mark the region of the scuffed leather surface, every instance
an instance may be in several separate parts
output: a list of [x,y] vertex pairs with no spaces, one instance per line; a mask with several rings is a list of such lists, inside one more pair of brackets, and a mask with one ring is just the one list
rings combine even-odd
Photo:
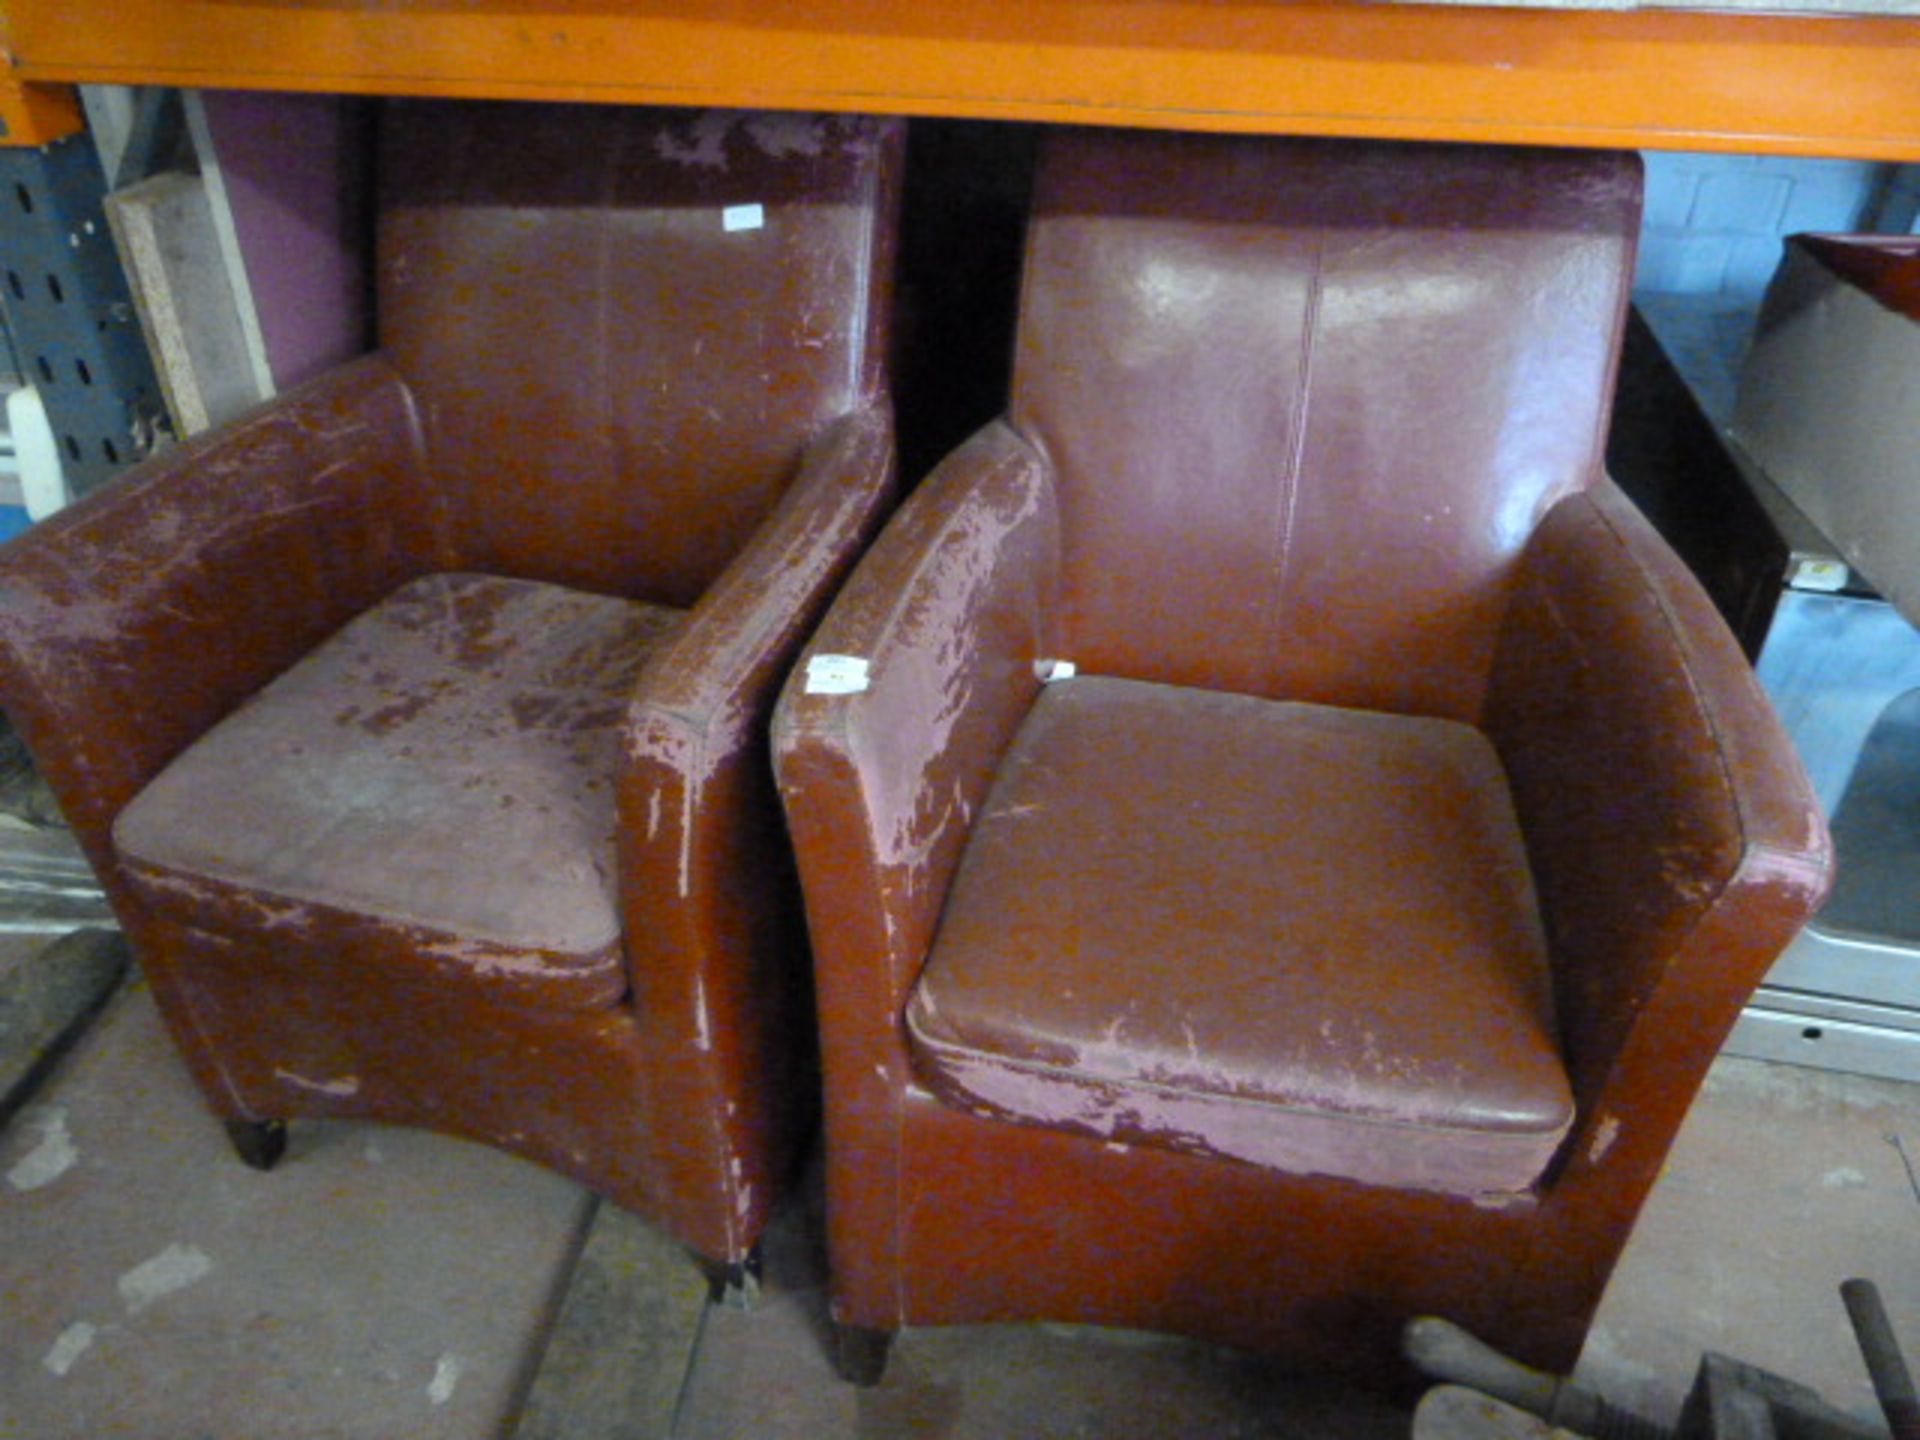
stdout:
[[959,1324],[1069,1317],[1077,1322],[1170,1331],[1272,1353],[1312,1374],[1365,1372],[1376,1385],[1392,1374],[1401,1329],[1408,1315],[1443,1312],[1478,1334],[1494,1334],[1512,1353],[1539,1353],[1533,1318],[1506,1304],[1515,1280],[1524,1285],[1539,1207],[1529,1196],[1487,1206],[1434,1192],[1385,1189],[1324,1177],[1290,1175],[1155,1146],[1102,1141],[1052,1128],[988,1121],[915,1090],[905,1094],[896,1201],[899,1233],[863,1236],[863,1250],[898,1245],[911,1261],[871,1289],[842,1286],[835,1270],[835,1313],[856,1324]]
[[893,502],[894,429],[890,408],[877,400],[835,422],[809,451],[796,482],[751,542],[643,670],[622,728],[620,859],[628,962],[639,1041],[654,1058],[660,1166],[690,1192],[701,1175],[724,1169],[732,1190],[720,1214],[732,1253],[744,1253],[769,1215],[818,1111],[805,935],[768,755],[768,722],[774,698],[808,631],[881,523]]
[[[1282,1352],[1298,1363],[1385,1373],[1408,1315],[1442,1312],[1532,1364],[1570,1369],[1619,1250],[1702,1074],[1755,979],[1820,899],[1827,847],[1807,786],[1736,647],[1698,588],[1603,479],[1597,459],[1638,215],[1631,158],[1050,131],[1022,329],[1014,424],[990,430],[916,495],[855,575],[809,651],[873,657],[866,693],[784,696],[775,751],[805,887],[821,1001],[835,1315],[863,1326],[1045,1318],[1161,1328]],[[1540,903],[1576,1122],[1528,1193],[1470,1198],[1300,1173],[979,1113],[931,1093],[910,1065],[905,1011],[991,780],[1039,687],[1021,669],[1031,657],[1073,660],[1087,673],[1459,721],[1483,730],[1504,764]],[[1320,292],[1304,428],[1298,425],[1299,290]],[[1047,507],[1009,509],[1007,456]],[[1298,186],[1272,154],[1325,183]]]
[[[819,761],[853,766],[866,804],[873,866],[885,871],[889,915],[900,955],[924,956],[968,823],[983,803],[995,769],[1040,686],[1036,666],[1048,654],[1058,545],[1050,471],[1043,459],[1006,426],[996,424],[969,442],[922,484],[858,569],[806,651],[866,658],[872,682],[856,701],[810,693],[803,668],[786,684],[777,747],[784,752],[782,770]],[[911,971],[888,970],[882,994],[901,1003],[917,975],[918,957]]]
[[[897,124],[863,117],[672,111],[613,106],[397,103],[384,115],[377,284],[381,340],[417,393],[437,472],[470,543],[466,566],[690,607],[717,577],[791,482],[804,447],[831,421],[876,393],[887,342],[885,292],[873,280],[890,266],[893,163],[881,163],[900,144]],[[729,230],[729,209],[760,205],[763,225]]]
[[[1630,503],[1610,483],[1560,505],[1534,537],[1504,635],[1485,722],[1510,773],[1548,925],[1569,1063],[1581,1092],[1591,1097],[1643,1004],[1689,960],[1687,944],[1710,909],[1738,901],[1758,868],[1797,888],[1809,909],[1823,896],[1831,855],[1825,825],[1799,762],[1755,676],[1698,587]],[[1726,971],[1733,956],[1717,957],[1719,983],[1754,985],[1771,960],[1768,933],[1758,930],[1737,974]]]
[[1539,1242],[1563,1247],[1556,1264],[1539,1255],[1527,1306],[1546,1316],[1564,1314],[1599,1287],[1715,1054],[1755,985],[1826,896],[1834,860],[1826,825],[1802,765],[1761,687],[1703,591],[1625,497],[1605,482],[1557,507],[1535,536],[1502,640],[1485,723],[1509,771],[1548,929],[1566,1057],[1581,1116],[1551,1195],[1554,1227]]
[[826,1088],[830,1247],[837,1294],[893,1294],[905,1257],[890,1243],[901,1234],[896,1185],[912,1066],[899,1017],[924,959],[971,817],[983,804],[997,765],[1039,687],[1034,665],[1049,649],[1058,542],[1050,480],[1044,460],[1005,425],[994,425],[967,443],[919,486],[852,575],[805,652],[868,658],[871,688],[857,698],[809,693],[804,658],[785,685],[773,729],[776,765],[806,897]]
[[[685,1201],[645,1137],[655,1108],[652,1059],[639,1043],[633,1009],[624,1003],[586,1012],[498,1001],[473,984],[453,984],[413,963],[384,972],[377,985],[341,983],[340,962],[367,963],[372,954],[346,955],[323,944],[274,944],[207,931],[156,916],[143,927],[143,965],[177,1035],[204,1038],[181,1047],[190,1064],[200,1064],[219,1041],[206,1091],[222,1115],[394,1119],[468,1137],[526,1156],[678,1231]],[[458,1083],[448,1078],[450,1060],[459,1064]],[[379,1004],[386,1013],[370,1018],[367,1005]]]
[[681,613],[525,581],[440,573],[409,584],[346,626],[187,749],[119,815],[113,834],[142,898],[154,909],[218,931],[332,929],[331,949],[347,949],[347,925],[398,932],[375,946],[386,964],[423,964],[450,978],[480,978],[497,996],[585,1009],[614,1002],[627,991],[615,854],[615,785],[622,718],[641,665],[679,621]]
[[[182,1053],[214,1110],[225,1116],[355,1115],[448,1128],[554,1165],[717,1261],[744,1257],[778,1199],[807,1120],[805,980],[765,752],[753,753],[788,657],[891,499],[892,427],[884,380],[903,122],[407,101],[384,117],[380,259],[382,351],[131,477],[0,554],[0,704],[20,725],[102,872]],[[615,848],[621,956],[594,980],[592,1011],[558,1009],[484,962],[436,969],[437,933],[308,904],[309,930],[237,924],[240,895],[213,889],[158,914],[129,887],[107,832],[121,809],[178,753],[329,636],[411,579],[478,572],[688,610],[684,624],[629,687],[606,780],[622,828]],[[632,744],[661,695],[713,741],[697,771]],[[762,205],[761,226],[728,230],[725,211],[737,202]],[[699,818],[684,845],[687,784],[699,790]],[[669,674],[711,663],[710,679]]]
[[1511,566],[1541,514],[1595,473],[1631,270],[1639,200],[1639,164],[1630,156],[1447,146],[1375,145],[1087,131],[1054,135],[1042,160],[1030,230],[1012,416],[1057,466],[1063,530],[1063,642],[1087,671],[1363,708],[1476,718]]
[[1100,677],[1082,677],[1045,687],[1004,758],[956,874],[926,966],[904,1015],[922,1078],[937,1095],[1005,1118],[1312,1174],[1469,1195],[1525,1191],[1543,1172],[1572,1120],[1572,1101],[1556,1050],[1545,948],[1530,875],[1501,766],[1484,736],[1461,723],[1343,710]]
[[0,568],[0,700],[27,740],[98,869],[109,878],[116,871],[107,829],[117,812],[182,749],[281,670],[398,585],[446,563],[447,549],[409,396],[383,358],[353,363],[234,425],[199,438],[43,523],[6,548]]

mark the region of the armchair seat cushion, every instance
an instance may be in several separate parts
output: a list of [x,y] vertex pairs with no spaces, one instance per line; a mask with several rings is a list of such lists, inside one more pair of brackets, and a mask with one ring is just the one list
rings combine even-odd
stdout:
[[405,965],[488,986],[502,997],[575,1010],[613,1004],[626,990],[616,885],[614,786],[626,700],[642,664],[684,613],[528,581],[445,573],[410,582],[335,634],[177,757],[118,817],[113,840],[139,897],[156,912],[205,931],[253,934],[264,924],[296,953],[343,965]]
[[906,1017],[917,1070],[942,1100],[1003,1119],[1239,1160],[1278,1170],[1479,1197],[1525,1192],[1548,1165],[1573,1120],[1572,1096],[1556,1044],[1545,944],[1527,859],[1501,764],[1484,735],[1463,723],[1284,702],[1111,678],[1085,677],[1046,686],[1013,741],[970,838]]

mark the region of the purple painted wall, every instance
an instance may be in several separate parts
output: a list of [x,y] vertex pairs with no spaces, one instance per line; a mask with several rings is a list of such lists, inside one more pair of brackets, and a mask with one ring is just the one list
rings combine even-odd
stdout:
[[364,102],[342,97],[208,90],[204,102],[271,368],[278,388],[285,389],[367,349],[371,343],[369,223],[371,168],[369,162],[370,113]]

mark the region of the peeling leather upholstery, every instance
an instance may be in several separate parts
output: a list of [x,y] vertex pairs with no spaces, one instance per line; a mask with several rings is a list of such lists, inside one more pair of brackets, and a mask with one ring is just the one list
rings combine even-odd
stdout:
[[[813,933],[824,1055],[834,1316],[862,1328],[1040,1318],[1165,1329],[1281,1352],[1295,1362],[1391,1374],[1405,1317],[1442,1313],[1533,1364],[1570,1369],[1614,1261],[1690,1101],[1746,995],[1825,894],[1831,850],[1806,777],[1735,643],[1691,578],[1601,472],[1602,442],[1640,215],[1633,157],[1552,151],[1064,131],[1047,135],[1030,224],[1011,410],[920,487],[857,569],[806,653],[866,657],[867,689],[833,696],[790,682],[775,720],[776,757]],[[1315,1103],[1249,1134],[1226,1122],[1257,1099]],[[1531,1132],[1520,1150],[1475,1148],[1510,1121]],[[1303,723],[1338,739],[1316,759],[1296,752]],[[1414,734],[1423,773],[1382,761]],[[1382,1134],[1385,1118],[1431,1127],[1419,1140]],[[1041,686],[1059,660],[1080,674]]]
[[1527,1191],[1551,1160],[1573,1119],[1572,1099],[1557,1051],[1545,944],[1522,839],[1498,758],[1480,731],[1455,723],[1099,677],[1046,686],[1008,749],[971,835],[906,1017],[919,1074],[936,1094],[994,1115],[1307,1173],[1475,1196]]
[[[763,735],[776,686],[808,628],[892,501],[893,429],[884,376],[903,125],[869,119],[409,100],[382,114],[377,280],[380,350],[140,468],[0,552],[0,703],[30,744],[114,901],[178,1046],[215,1113],[233,1119],[352,1115],[434,1126],[510,1149],[574,1176],[718,1262],[746,1256],[779,1196],[809,1122],[807,976]],[[450,632],[425,624],[444,605],[457,612]]]
[[228,934],[260,927],[313,937],[316,927],[379,927],[389,932],[383,963],[428,965],[447,982],[473,981],[489,996],[584,1010],[616,1003],[627,990],[618,906],[614,783],[625,705],[643,664],[682,613],[534,582],[438,573],[404,586],[298,662],[179,756],[120,814],[112,832],[130,879],[151,910]]

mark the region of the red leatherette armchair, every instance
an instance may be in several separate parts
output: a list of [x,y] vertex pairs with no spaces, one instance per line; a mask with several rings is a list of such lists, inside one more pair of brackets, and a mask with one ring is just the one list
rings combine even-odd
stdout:
[[157,461],[36,530],[0,555],[0,704],[26,737],[111,894],[173,1036],[212,1108],[254,1163],[272,1163],[290,1116],[366,1116],[442,1128],[524,1154],[653,1219],[710,1262],[747,1257],[808,1125],[812,1046],[802,930],[765,745],[766,717],[794,651],[891,503],[893,427],[883,378],[901,125],[864,119],[423,102],[392,104],[383,115],[378,226],[379,351]]
[[1328,1364],[1379,1364],[1412,1314],[1442,1313],[1535,1363],[1569,1366],[1647,1188],[1741,1001],[1824,894],[1828,839],[1803,773],[1740,652],[1693,581],[1599,469],[1639,213],[1637,162],[1610,154],[1067,132],[1046,139],[1029,236],[1010,414],[954,453],[916,493],[855,572],[789,683],[774,725],[777,762],[811,922],[824,1050],[833,1297],[845,1370],[873,1373],[896,1326],[1048,1317],[1185,1332]]

